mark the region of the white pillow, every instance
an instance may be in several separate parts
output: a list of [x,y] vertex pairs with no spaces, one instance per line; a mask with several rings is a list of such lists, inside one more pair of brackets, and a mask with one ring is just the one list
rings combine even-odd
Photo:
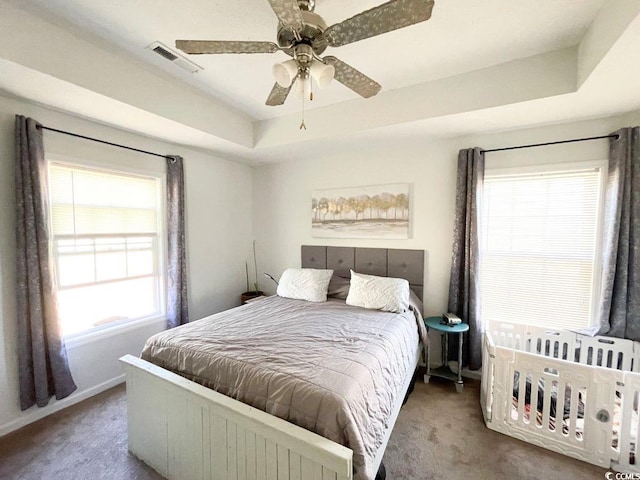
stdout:
[[349,305],[398,313],[406,311],[409,306],[409,294],[410,290],[408,280],[388,277],[383,277],[361,274],[351,271],[351,277],[349,293],[345,302]]
[[314,302],[326,302],[328,287],[333,271],[333,270],[303,268],[298,269],[290,268],[284,271],[279,281],[277,289],[277,294],[282,297],[304,300]]

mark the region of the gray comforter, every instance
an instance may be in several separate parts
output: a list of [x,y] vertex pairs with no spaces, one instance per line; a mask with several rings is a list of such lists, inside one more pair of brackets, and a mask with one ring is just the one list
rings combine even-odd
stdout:
[[355,478],[359,480],[374,480],[373,459],[380,445],[396,399],[402,394],[403,381],[416,362],[416,350],[420,337],[426,334],[419,313],[412,311],[396,314],[347,306],[343,300],[330,299],[327,303],[313,303],[275,296],[211,316],[153,336],[147,341],[142,354],[142,358],[231,397],[289,421],[352,449],[354,453]]

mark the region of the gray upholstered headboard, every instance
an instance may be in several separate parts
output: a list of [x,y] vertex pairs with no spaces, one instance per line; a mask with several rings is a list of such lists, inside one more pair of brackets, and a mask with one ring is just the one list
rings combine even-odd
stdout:
[[411,288],[422,301],[423,299],[424,271],[424,250],[371,248],[349,247],[319,246],[311,246],[303,245],[301,248],[302,268],[334,269],[334,274],[346,278],[350,278],[350,270],[360,273],[386,277],[404,278],[408,280]]

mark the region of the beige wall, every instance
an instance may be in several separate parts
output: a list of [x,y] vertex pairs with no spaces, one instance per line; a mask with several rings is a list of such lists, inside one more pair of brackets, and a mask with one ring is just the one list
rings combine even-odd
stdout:
[[[79,388],[69,399],[58,402],[52,401],[48,407],[19,412],[18,397],[15,309],[14,115],[19,114],[32,117],[45,125],[161,153],[182,155],[185,159],[186,213],[188,256],[189,304],[191,318],[195,319],[237,305],[240,293],[245,290],[244,262],[249,256],[252,235],[251,216],[252,175],[250,167],[97,124],[28,103],[0,96],[0,435],[34,420],[84,396],[88,396],[122,380],[118,358],[125,353],[139,354],[144,340],[164,327],[164,322],[158,322],[96,340],[70,342],[68,351],[72,372]],[[164,160],[45,131],[45,152],[75,160],[88,160],[114,166],[123,165],[147,171],[164,171]]]
[[[459,149],[474,146],[489,148],[603,134],[621,127],[640,124],[640,112],[617,117],[479,136],[442,140],[412,137],[398,141],[380,137],[368,141],[336,142],[332,155],[314,156],[311,148],[307,159],[253,168],[74,117],[21,101],[0,96],[0,435],[122,380],[117,358],[126,353],[138,354],[145,338],[164,327],[161,323],[151,324],[94,341],[70,342],[69,360],[80,390],[67,400],[51,403],[48,407],[20,412],[18,406],[15,310],[14,127],[14,114],[30,116],[47,125],[163,153],[179,154],[185,158],[190,317],[197,318],[237,305],[239,293],[245,290],[244,260],[251,260],[251,239],[257,238],[258,269],[279,276],[286,267],[299,265],[299,247],[303,244],[313,244],[424,249],[426,253],[425,278],[425,306],[427,315],[438,314],[446,310],[454,207],[456,158]],[[407,240],[339,240],[312,238],[310,226],[310,197],[313,189],[409,182],[411,186],[411,237]],[[126,165],[149,171],[163,171],[163,160],[46,132],[45,147],[46,152],[78,160],[86,159],[115,166]],[[607,158],[606,142],[593,142],[489,154],[486,165],[496,167]],[[260,276],[260,287],[272,293],[275,285]]]
[[[285,268],[300,265],[300,244],[425,249],[425,315],[441,314],[447,307],[448,288],[455,202],[455,180],[458,149],[479,146],[486,149],[606,134],[619,127],[640,124],[640,111],[626,116],[470,137],[434,141],[429,139],[409,138],[395,143],[384,138],[341,146],[328,156],[314,157],[311,149],[309,158],[291,162],[261,166],[254,171],[254,227],[262,269],[278,277]],[[310,203],[312,190],[405,182],[411,184],[411,237],[407,240],[369,240],[312,238],[311,233]],[[596,141],[487,154],[487,167],[501,167],[607,158],[607,141]],[[274,283],[263,282],[269,291],[274,292]],[[436,342],[434,346],[437,359],[439,346]]]

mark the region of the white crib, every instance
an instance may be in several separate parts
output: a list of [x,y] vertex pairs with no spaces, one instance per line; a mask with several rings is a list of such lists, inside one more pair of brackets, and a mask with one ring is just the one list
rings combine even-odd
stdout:
[[640,473],[640,461],[637,462],[638,409],[640,384],[640,342],[607,337],[591,337],[565,331],[558,331],[519,324],[500,323],[490,325],[484,337],[481,403],[486,425],[493,430],[554,451],[600,466],[627,473]]

